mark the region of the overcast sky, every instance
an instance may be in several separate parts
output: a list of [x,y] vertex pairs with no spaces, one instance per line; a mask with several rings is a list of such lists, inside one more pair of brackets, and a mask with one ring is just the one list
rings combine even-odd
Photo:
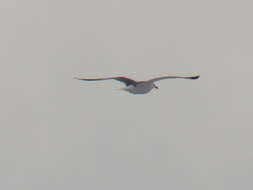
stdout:
[[[253,129],[252,116],[253,48],[252,1],[218,0],[207,1],[193,0],[180,0],[174,1],[150,0],[1,0],[0,5],[0,84],[1,88],[0,113],[0,188],[6,190],[67,190],[71,189],[104,190],[169,190],[226,190],[253,190]],[[170,74],[175,75],[201,75],[200,80],[166,80],[158,82],[159,89],[145,95],[134,95],[118,90],[124,85],[116,81],[88,82],[74,80],[73,77],[88,77],[127,76],[137,80],[142,80]]]

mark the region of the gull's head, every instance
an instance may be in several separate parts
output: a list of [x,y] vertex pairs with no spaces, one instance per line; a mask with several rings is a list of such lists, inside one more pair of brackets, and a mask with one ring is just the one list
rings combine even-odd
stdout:
[[157,86],[153,83],[152,82],[153,88],[158,89],[160,88]]

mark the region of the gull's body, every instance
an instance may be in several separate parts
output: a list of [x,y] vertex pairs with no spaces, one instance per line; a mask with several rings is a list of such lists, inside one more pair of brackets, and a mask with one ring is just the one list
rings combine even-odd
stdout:
[[127,87],[123,88],[121,89],[129,92],[133,94],[145,94],[149,92],[154,88],[158,88],[152,83],[143,81],[144,82],[138,82],[135,86],[133,85],[125,86]]
[[130,92],[128,93],[137,94],[145,94],[149,92],[154,88],[158,89],[158,87],[153,83],[160,80],[169,79],[197,79],[199,78],[198,74],[197,76],[167,76],[154,78],[150,80],[144,81],[136,81],[132,79],[125,77],[117,77],[99,78],[88,79],[86,78],[77,78],[75,79],[86,81],[95,81],[108,80],[112,79],[125,83],[126,87],[121,89]]

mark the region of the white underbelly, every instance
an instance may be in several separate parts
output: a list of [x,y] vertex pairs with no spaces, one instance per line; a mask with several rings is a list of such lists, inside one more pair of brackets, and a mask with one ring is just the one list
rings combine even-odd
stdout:
[[133,85],[128,86],[125,88],[123,89],[133,94],[143,94],[147,93],[151,91],[153,87],[151,84],[147,83],[142,83],[140,84],[136,85],[138,86],[131,86]]

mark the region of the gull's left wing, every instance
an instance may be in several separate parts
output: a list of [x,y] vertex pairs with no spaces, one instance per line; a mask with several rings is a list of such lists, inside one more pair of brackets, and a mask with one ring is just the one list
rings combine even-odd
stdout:
[[89,79],[91,78],[87,79],[89,78],[74,78],[76,79],[86,81],[97,81],[108,80],[112,80],[112,79],[117,81],[125,83],[126,87],[127,86],[131,85],[136,86],[137,82],[135,80],[125,77],[119,76],[121,77],[115,77],[99,78],[95,78]]

